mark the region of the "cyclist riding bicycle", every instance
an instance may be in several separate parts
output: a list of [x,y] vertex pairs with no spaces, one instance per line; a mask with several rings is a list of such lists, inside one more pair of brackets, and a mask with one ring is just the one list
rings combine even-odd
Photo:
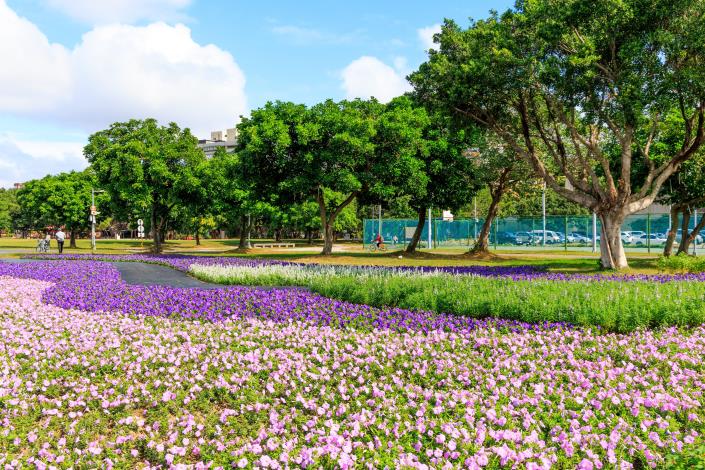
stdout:
[[380,248],[380,247],[384,242],[384,240],[381,234],[380,232],[375,239],[375,243],[378,249]]

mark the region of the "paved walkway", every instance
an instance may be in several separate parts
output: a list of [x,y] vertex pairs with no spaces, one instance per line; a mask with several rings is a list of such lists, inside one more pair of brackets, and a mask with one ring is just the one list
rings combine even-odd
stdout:
[[204,288],[209,289],[226,287],[222,285],[207,283],[189,276],[183,272],[169,267],[153,264],[137,262],[111,262],[120,273],[121,277],[127,284],[134,285],[159,285],[186,288]]
[[[122,278],[127,284],[134,285],[160,285],[173,287],[190,288],[197,288],[212,289],[226,287],[222,285],[207,283],[196,279],[182,272],[172,268],[160,265],[137,262],[111,262],[119,272]],[[37,259],[0,259],[0,262],[13,263],[28,263],[46,261]]]

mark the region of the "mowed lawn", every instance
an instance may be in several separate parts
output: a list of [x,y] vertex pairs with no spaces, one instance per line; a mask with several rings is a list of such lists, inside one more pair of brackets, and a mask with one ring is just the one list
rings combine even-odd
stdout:
[[[419,250],[416,255],[408,256],[401,248],[384,253],[372,253],[365,250],[358,241],[335,244],[336,252],[328,256],[320,255],[321,246],[318,240],[312,246],[301,240],[285,240],[297,243],[295,248],[261,248],[244,251],[238,250],[239,239],[202,239],[199,247],[194,240],[168,240],[165,244],[165,253],[196,255],[211,255],[274,259],[294,262],[328,264],[391,266],[467,266],[472,265],[543,266],[552,271],[576,273],[599,273],[598,255],[586,251],[566,250],[561,248],[537,249],[532,251],[504,249],[479,258],[468,255],[465,248],[445,248],[433,250]],[[151,245],[149,239],[142,242],[134,239],[97,239],[97,254],[128,254],[149,252]],[[0,257],[17,257],[35,249],[37,240],[2,237],[0,241]],[[629,253],[630,268],[625,273],[654,274],[658,272],[656,262],[659,253]],[[68,240],[63,252],[78,254],[91,252],[89,239],[77,239],[77,249],[68,248]],[[252,243],[267,243],[273,240],[253,240]],[[51,253],[56,253],[56,242],[52,241]]]

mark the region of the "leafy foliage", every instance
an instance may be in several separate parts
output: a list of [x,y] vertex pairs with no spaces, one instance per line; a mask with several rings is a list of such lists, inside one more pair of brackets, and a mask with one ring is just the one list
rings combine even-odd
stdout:
[[174,123],[160,127],[155,119],[133,120],[125,122],[116,122],[107,129],[91,135],[85,148],[84,153],[97,177],[100,185],[108,191],[115,213],[123,219],[131,219],[150,214],[150,227],[153,233],[155,251],[160,251],[164,231],[173,209],[178,205],[186,206],[192,201],[200,201],[201,184],[198,175],[206,156],[197,147],[197,140],[188,129],[181,129]]
[[[72,236],[72,241],[78,231],[84,230],[90,225],[89,218],[91,202],[91,189],[96,187],[97,183],[93,174],[90,169],[82,172],[61,173],[57,175],[50,175],[41,179],[29,181],[22,188],[17,191],[17,200],[18,208],[15,218],[15,224],[20,228],[42,230],[47,227],[52,226],[56,227],[63,226]],[[108,214],[102,209],[108,207],[106,195],[98,193],[96,197],[96,205],[101,209],[98,217],[103,218]]]
[[[558,194],[599,214],[603,226],[602,261],[604,267],[626,267],[626,262],[619,234],[624,217],[651,205],[666,180],[701,147],[705,139],[705,43],[703,39],[705,7],[702,0],[652,1],[629,0],[618,2],[603,0],[594,2],[540,0],[521,2],[500,16],[496,13],[463,29],[447,20],[427,61],[411,77],[417,97],[434,107],[455,112],[459,119],[476,123],[491,131]],[[663,120],[676,109],[681,138],[675,151],[664,154],[658,144],[664,137]],[[570,184],[561,184],[561,176]]]
[[16,200],[17,194],[17,189],[8,189],[0,188],[0,233],[5,232],[5,233],[10,232],[13,228],[13,218],[19,207]]

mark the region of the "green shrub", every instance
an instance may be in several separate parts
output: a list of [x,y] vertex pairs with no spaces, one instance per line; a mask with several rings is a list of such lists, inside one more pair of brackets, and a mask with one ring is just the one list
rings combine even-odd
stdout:
[[678,255],[669,257],[660,257],[657,262],[658,268],[663,271],[698,273],[705,272],[705,258],[701,258],[687,254],[682,253]]
[[285,267],[200,267],[196,265],[191,268],[196,277],[213,282],[252,285],[296,285],[306,287],[324,296],[352,302],[381,307],[397,307],[463,315],[477,318],[493,317],[533,322],[566,322],[582,326],[597,326],[608,332],[629,332],[638,328],[666,326],[693,326],[705,323],[705,284],[700,282],[674,281],[664,283],[644,280],[621,281],[614,279],[554,280],[538,278],[530,280],[519,280],[439,273],[420,274],[358,269],[323,267],[318,268],[289,266]]

